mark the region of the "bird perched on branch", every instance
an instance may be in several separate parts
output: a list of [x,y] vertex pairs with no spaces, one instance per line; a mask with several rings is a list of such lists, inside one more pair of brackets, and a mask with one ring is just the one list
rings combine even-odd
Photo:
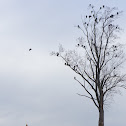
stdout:
[[115,15],[110,15],[110,18],[113,18],[114,16]]
[[91,18],[91,15],[89,15],[89,18]]

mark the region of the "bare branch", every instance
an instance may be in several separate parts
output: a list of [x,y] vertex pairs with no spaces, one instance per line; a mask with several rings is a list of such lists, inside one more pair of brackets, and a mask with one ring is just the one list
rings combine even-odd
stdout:
[[90,96],[94,103],[97,108],[98,108],[97,102],[96,104],[94,97],[93,99],[93,96],[86,88],[79,80],[75,79],[85,90]]
[[[87,97],[87,98],[92,99],[92,98],[88,96],[86,95],[82,95],[78,93],[77,94],[77,95]],[[93,98],[94,100],[98,100],[97,99]]]

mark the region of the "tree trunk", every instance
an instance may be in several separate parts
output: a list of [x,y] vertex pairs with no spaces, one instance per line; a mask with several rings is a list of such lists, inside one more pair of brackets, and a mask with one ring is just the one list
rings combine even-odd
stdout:
[[99,122],[98,126],[104,126],[104,111],[102,107],[99,111]]
[[99,122],[98,126],[104,126],[104,114],[103,101],[103,91],[102,89],[100,95],[100,99],[99,112]]

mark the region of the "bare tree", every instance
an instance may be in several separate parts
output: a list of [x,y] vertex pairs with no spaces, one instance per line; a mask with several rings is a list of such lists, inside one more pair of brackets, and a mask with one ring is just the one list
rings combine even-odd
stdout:
[[126,85],[124,83],[125,79],[125,75],[121,70],[123,62],[124,64],[125,59],[123,49],[123,45],[119,43],[118,42],[119,31],[121,30],[119,26],[115,24],[115,19],[116,19],[120,16],[121,12],[116,10],[118,9],[116,8],[111,8],[104,6],[100,7],[96,12],[93,5],[89,5],[91,11],[90,14],[85,16],[85,18],[82,18],[82,26],[78,25],[77,27],[82,31],[83,35],[82,37],[78,38],[78,44],[76,45],[76,49],[74,50],[65,51],[61,45],[60,44],[59,51],[57,52],[52,52],[52,54],[57,56],[61,58],[65,61],[65,65],[72,69],[72,70],[82,78],[82,80],[80,80],[75,77],[74,78],[83,88],[86,93],[86,95],[78,94],[78,95],[87,97],[88,98],[92,100],[94,104],[97,108],[99,113],[99,121],[98,126],[104,126],[104,106],[112,100],[114,94],[119,93],[121,87],[122,88],[126,89]]

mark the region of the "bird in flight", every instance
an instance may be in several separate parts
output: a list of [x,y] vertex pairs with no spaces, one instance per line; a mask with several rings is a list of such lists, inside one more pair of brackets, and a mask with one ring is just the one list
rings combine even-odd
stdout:
[[33,50],[31,49],[30,47],[29,51]]

